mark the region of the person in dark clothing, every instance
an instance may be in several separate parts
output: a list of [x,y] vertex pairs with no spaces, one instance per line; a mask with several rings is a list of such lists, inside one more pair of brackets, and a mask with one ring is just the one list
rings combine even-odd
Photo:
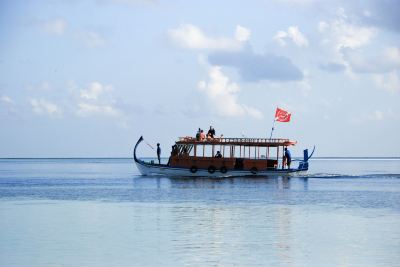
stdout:
[[159,164],[161,164],[161,156],[160,158],[161,154],[161,150],[160,145],[161,144],[157,143],[157,156]]
[[290,169],[291,159],[291,154],[289,150],[285,147],[284,152],[285,150],[284,156],[286,160],[286,163],[288,167],[288,169]]
[[178,154],[178,150],[177,145],[173,145],[171,149],[171,156],[176,156]]
[[220,151],[217,151],[216,156],[215,154],[215,158],[222,158],[222,153],[221,155]]
[[196,141],[200,141],[200,134],[201,130],[200,127],[196,134]]
[[207,134],[208,137],[214,138],[215,134],[215,130],[211,125],[210,128]]

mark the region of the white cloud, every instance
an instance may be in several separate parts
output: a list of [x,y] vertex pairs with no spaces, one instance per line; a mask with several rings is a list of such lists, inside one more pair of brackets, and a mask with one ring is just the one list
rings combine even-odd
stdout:
[[336,13],[336,16],[331,21],[320,21],[318,25],[318,31],[320,32],[322,39],[321,44],[329,51],[327,57],[329,62],[335,62],[335,66],[331,65],[330,67],[339,67],[339,70],[343,70],[348,76],[354,79],[357,73],[383,73],[389,71],[391,68],[389,62],[382,58],[383,54],[379,54],[376,49],[371,49],[369,45],[375,38],[378,33],[378,29],[375,27],[367,26],[354,22],[353,17],[348,16],[343,8],[339,8]]
[[400,77],[400,72],[399,70],[395,71],[395,70],[391,72],[386,74],[375,74],[373,75],[373,79],[375,83],[378,87],[393,93],[400,92],[400,80],[399,75]]
[[380,50],[376,49],[343,49],[342,51],[343,57],[349,64],[353,71],[361,73],[385,73],[390,72],[396,69],[400,69],[400,48],[396,47],[386,47]]
[[400,92],[400,47],[386,47],[380,50],[376,49],[343,49],[342,52],[343,59],[352,72],[360,74],[369,74],[376,86],[380,88],[393,93],[396,92]]
[[113,87],[110,85],[102,85],[101,83],[97,82],[93,82],[89,84],[88,88],[84,89],[80,91],[80,96],[82,99],[91,100],[97,100],[100,95],[106,92],[109,92],[113,90]]
[[282,31],[278,31],[278,33],[274,36],[274,40],[276,40],[281,46],[285,46],[286,45],[286,41],[289,40],[293,41],[293,43],[300,47],[307,47],[309,43],[307,38],[302,34],[298,28],[298,26],[290,26],[287,31],[288,32]]
[[65,20],[61,18],[59,18],[57,19],[45,21],[40,24],[42,30],[47,33],[49,34],[56,35],[62,35],[65,33],[67,26],[67,24]]
[[80,116],[85,117],[93,115],[99,115],[116,116],[120,115],[120,113],[116,108],[111,105],[106,105],[108,104],[103,105],[81,102],[82,103],[78,103],[78,107],[77,114]]
[[17,113],[17,107],[14,101],[10,97],[6,95],[2,95],[0,98],[0,113],[1,115],[4,111],[6,115],[16,115]]
[[320,33],[324,35],[323,43],[333,45],[336,50],[340,50],[342,48],[353,48],[353,49],[361,47],[367,44],[376,36],[377,32],[376,28],[370,27],[361,26],[350,23],[344,9],[339,9],[337,13],[337,17],[329,23],[324,21],[319,22],[318,27]]
[[0,101],[5,104],[8,105],[13,105],[15,104],[13,100],[9,97],[5,95],[3,95],[0,97]]
[[61,115],[61,109],[55,104],[43,99],[37,99],[33,98],[29,100],[29,101],[33,111],[37,114],[43,115],[42,114],[53,116],[57,116]]
[[189,24],[184,24],[177,28],[168,30],[167,34],[170,39],[179,46],[188,49],[195,49],[193,50],[201,49],[218,50],[231,51],[236,51],[242,49],[245,43],[249,40],[250,36],[250,30],[244,27],[239,25],[236,27],[235,36],[234,38],[218,37],[209,37],[205,35],[201,29],[193,25]]
[[209,82],[204,81],[200,81],[198,85],[199,90],[205,93],[217,113],[222,116],[244,116],[248,115],[257,118],[262,118],[262,113],[258,110],[254,108],[238,103],[238,96],[237,94],[240,90],[239,86],[235,83],[229,81],[229,78],[222,73],[221,67],[217,66],[212,66],[209,70]]
[[89,84],[87,88],[79,90],[79,96],[76,113],[79,116],[86,117],[94,115],[119,116],[124,114],[115,106],[116,102],[112,94],[113,89],[113,85],[104,85],[96,81]]
[[238,25],[237,24],[235,35],[235,39],[240,42],[245,42],[249,40],[251,34],[250,30],[242,26]]

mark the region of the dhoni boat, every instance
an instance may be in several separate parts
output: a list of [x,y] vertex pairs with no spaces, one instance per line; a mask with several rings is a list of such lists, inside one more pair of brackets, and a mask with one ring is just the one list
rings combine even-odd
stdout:
[[[193,137],[179,137],[172,149],[171,154],[166,164],[159,164],[152,161],[146,161],[137,157],[136,151],[143,139],[141,135],[134,148],[133,156],[137,167],[142,175],[163,175],[171,177],[229,177],[252,176],[290,176],[306,172],[309,167],[309,160],[314,152],[315,146],[310,156],[307,149],[304,150],[303,159],[298,161],[298,166],[294,168],[288,167],[284,155],[284,149],[297,144],[297,142],[288,139],[272,138],[207,138],[203,140]],[[218,156],[215,156],[219,150]]]

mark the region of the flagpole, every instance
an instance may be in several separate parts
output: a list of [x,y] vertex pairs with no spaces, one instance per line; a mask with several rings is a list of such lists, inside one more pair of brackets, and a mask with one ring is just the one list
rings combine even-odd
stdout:
[[274,126],[275,124],[276,118],[274,117],[273,123],[271,131],[270,138],[268,139],[272,139],[272,135],[274,130]]
[[[275,110],[274,120],[273,118],[273,123],[271,131],[270,138],[268,139],[272,139],[272,136],[274,129],[276,118],[276,112]],[[278,107],[278,105],[276,108],[277,111]]]

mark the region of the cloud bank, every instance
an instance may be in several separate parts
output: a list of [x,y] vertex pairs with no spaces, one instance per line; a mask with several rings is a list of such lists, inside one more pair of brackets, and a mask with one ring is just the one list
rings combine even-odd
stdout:
[[216,65],[230,66],[236,68],[244,81],[251,82],[256,82],[264,80],[285,82],[286,81],[298,81],[303,79],[303,74],[287,57],[264,54],[255,54],[252,50],[248,50],[236,53],[218,52],[209,55],[208,59],[211,64]]
[[340,8],[337,12],[337,17],[330,22],[322,21],[319,22],[318,27],[319,32],[323,35],[322,43],[327,44],[332,44],[337,51],[343,48],[351,48],[353,49],[361,47],[369,43],[377,34],[377,30],[373,27],[369,26],[357,25],[353,23],[349,22],[348,17],[344,9]]

